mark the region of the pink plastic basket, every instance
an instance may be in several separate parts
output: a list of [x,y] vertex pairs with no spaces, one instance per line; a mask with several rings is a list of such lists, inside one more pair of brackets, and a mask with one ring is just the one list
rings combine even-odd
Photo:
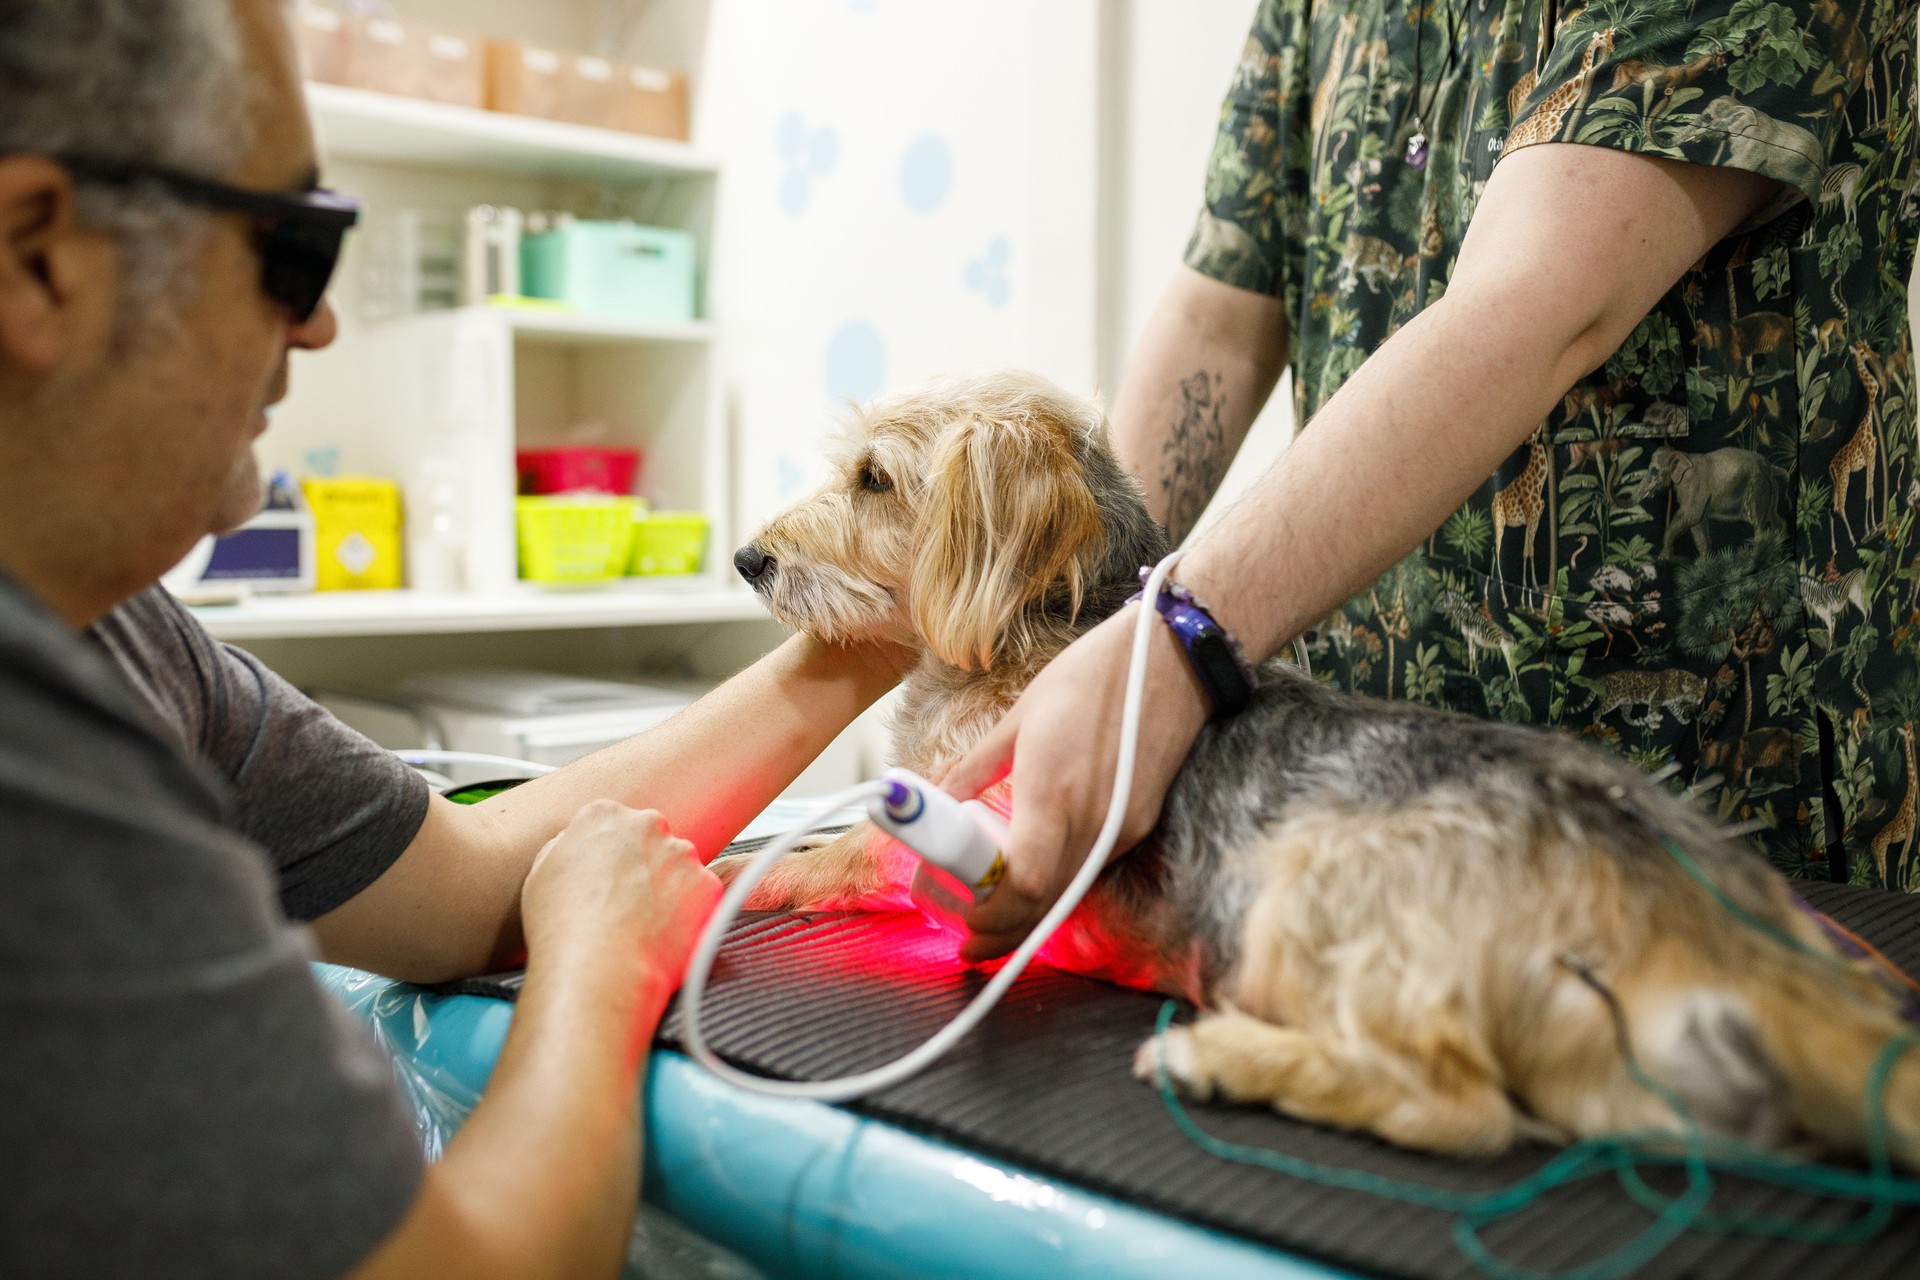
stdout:
[[519,492],[523,495],[544,495],[587,492],[620,495],[630,495],[641,458],[639,450],[586,446],[560,446],[516,451],[516,466],[519,476]]

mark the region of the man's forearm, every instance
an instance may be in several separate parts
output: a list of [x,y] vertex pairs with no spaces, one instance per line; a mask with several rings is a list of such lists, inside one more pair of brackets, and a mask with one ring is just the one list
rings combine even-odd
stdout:
[[676,835],[693,843],[704,860],[712,857],[795,779],[847,725],[898,681],[898,673],[876,649],[847,650],[799,635],[665,724],[476,806],[528,858],[585,803],[600,797],[661,811]]
[[1280,300],[1229,286],[1182,266],[1154,309],[1118,389],[1110,416],[1113,442],[1121,460],[1141,483],[1150,511],[1177,543],[1192,530],[1273,389],[1286,360],[1286,324]]
[[533,958],[515,1013],[514,1023],[484,1097],[447,1150],[441,1169],[475,1213],[517,1218],[524,1224],[520,1244],[562,1276],[618,1269],[638,1192],[641,1137],[639,1090],[651,1038],[666,1005],[668,985],[623,956],[559,969]]
[[1179,576],[1216,609],[1254,655],[1269,655],[1355,594],[1426,538],[1536,429],[1571,384],[1607,359],[1686,269],[1770,198],[1776,185],[1742,170],[1716,170],[1596,147],[1552,144],[1528,148],[1502,161],[1485,191],[1445,294],[1380,347],[1334,396],[1236,509],[1191,549]]
[[888,656],[875,646],[846,650],[798,635],[684,712],[656,728],[472,807],[433,799],[423,826],[403,856],[370,888],[315,924],[325,958],[415,982],[441,981],[507,966],[521,951],[518,893],[537,852],[590,800],[607,799],[662,812],[675,834],[692,842],[708,860],[773,799],[862,711],[898,682]]
[[650,1039],[665,1006],[670,987],[629,949],[612,948],[561,967],[534,959],[488,1089],[439,1162],[429,1168],[413,1209],[355,1280],[447,1275],[522,1280],[616,1274],[623,1256],[638,1190],[641,1138],[639,1093]]
[[1436,529],[1532,431],[1569,384],[1585,371],[1567,346],[1503,323],[1498,296],[1486,300],[1444,299],[1416,317],[1358,371],[1249,492],[1247,499],[1190,549],[1178,573],[1255,655],[1268,656],[1357,593]]

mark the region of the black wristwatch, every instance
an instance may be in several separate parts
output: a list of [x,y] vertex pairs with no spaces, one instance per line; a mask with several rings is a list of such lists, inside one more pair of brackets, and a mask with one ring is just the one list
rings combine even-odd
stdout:
[[[1169,582],[1164,585],[1154,605],[1185,652],[1197,678],[1212,703],[1214,720],[1233,716],[1250,704],[1255,686],[1255,674],[1237,639],[1214,619],[1210,612],[1183,586]],[[1143,584],[1152,570],[1144,568],[1141,572]],[[1136,593],[1132,600],[1141,600],[1144,593]]]

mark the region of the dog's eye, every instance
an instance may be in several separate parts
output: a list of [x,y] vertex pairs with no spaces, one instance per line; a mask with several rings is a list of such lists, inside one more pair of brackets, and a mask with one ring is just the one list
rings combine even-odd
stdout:
[[859,482],[862,489],[874,493],[884,493],[890,491],[893,487],[891,479],[869,462],[861,466],[859,477]]

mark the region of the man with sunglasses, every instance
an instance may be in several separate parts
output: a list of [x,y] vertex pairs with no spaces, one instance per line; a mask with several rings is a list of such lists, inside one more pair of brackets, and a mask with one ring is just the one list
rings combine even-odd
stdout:
[[[0,0],[0,1097],[0,1276],[612,1276],[623,1253],[640,1168],[637,1088],[649,1039],[719,886],[700,864],[895,679],[894,654],[792,641],[667,727],[469,810],[428,795],[418,777],[334,721],[245,654],[216,644],[153,584],[200,536],[242,523],[261,498],[252,446],[287,387],[287,352],[325,347],[336,331],[324,294],[355,205],[318,189],[314,147],[279,0]],[[440,1161],[428,1166],[379,1050],[311,981],[313,951],[329,959],[423,982],[482,972],[526,954],[528,978],[490,1088]]]

